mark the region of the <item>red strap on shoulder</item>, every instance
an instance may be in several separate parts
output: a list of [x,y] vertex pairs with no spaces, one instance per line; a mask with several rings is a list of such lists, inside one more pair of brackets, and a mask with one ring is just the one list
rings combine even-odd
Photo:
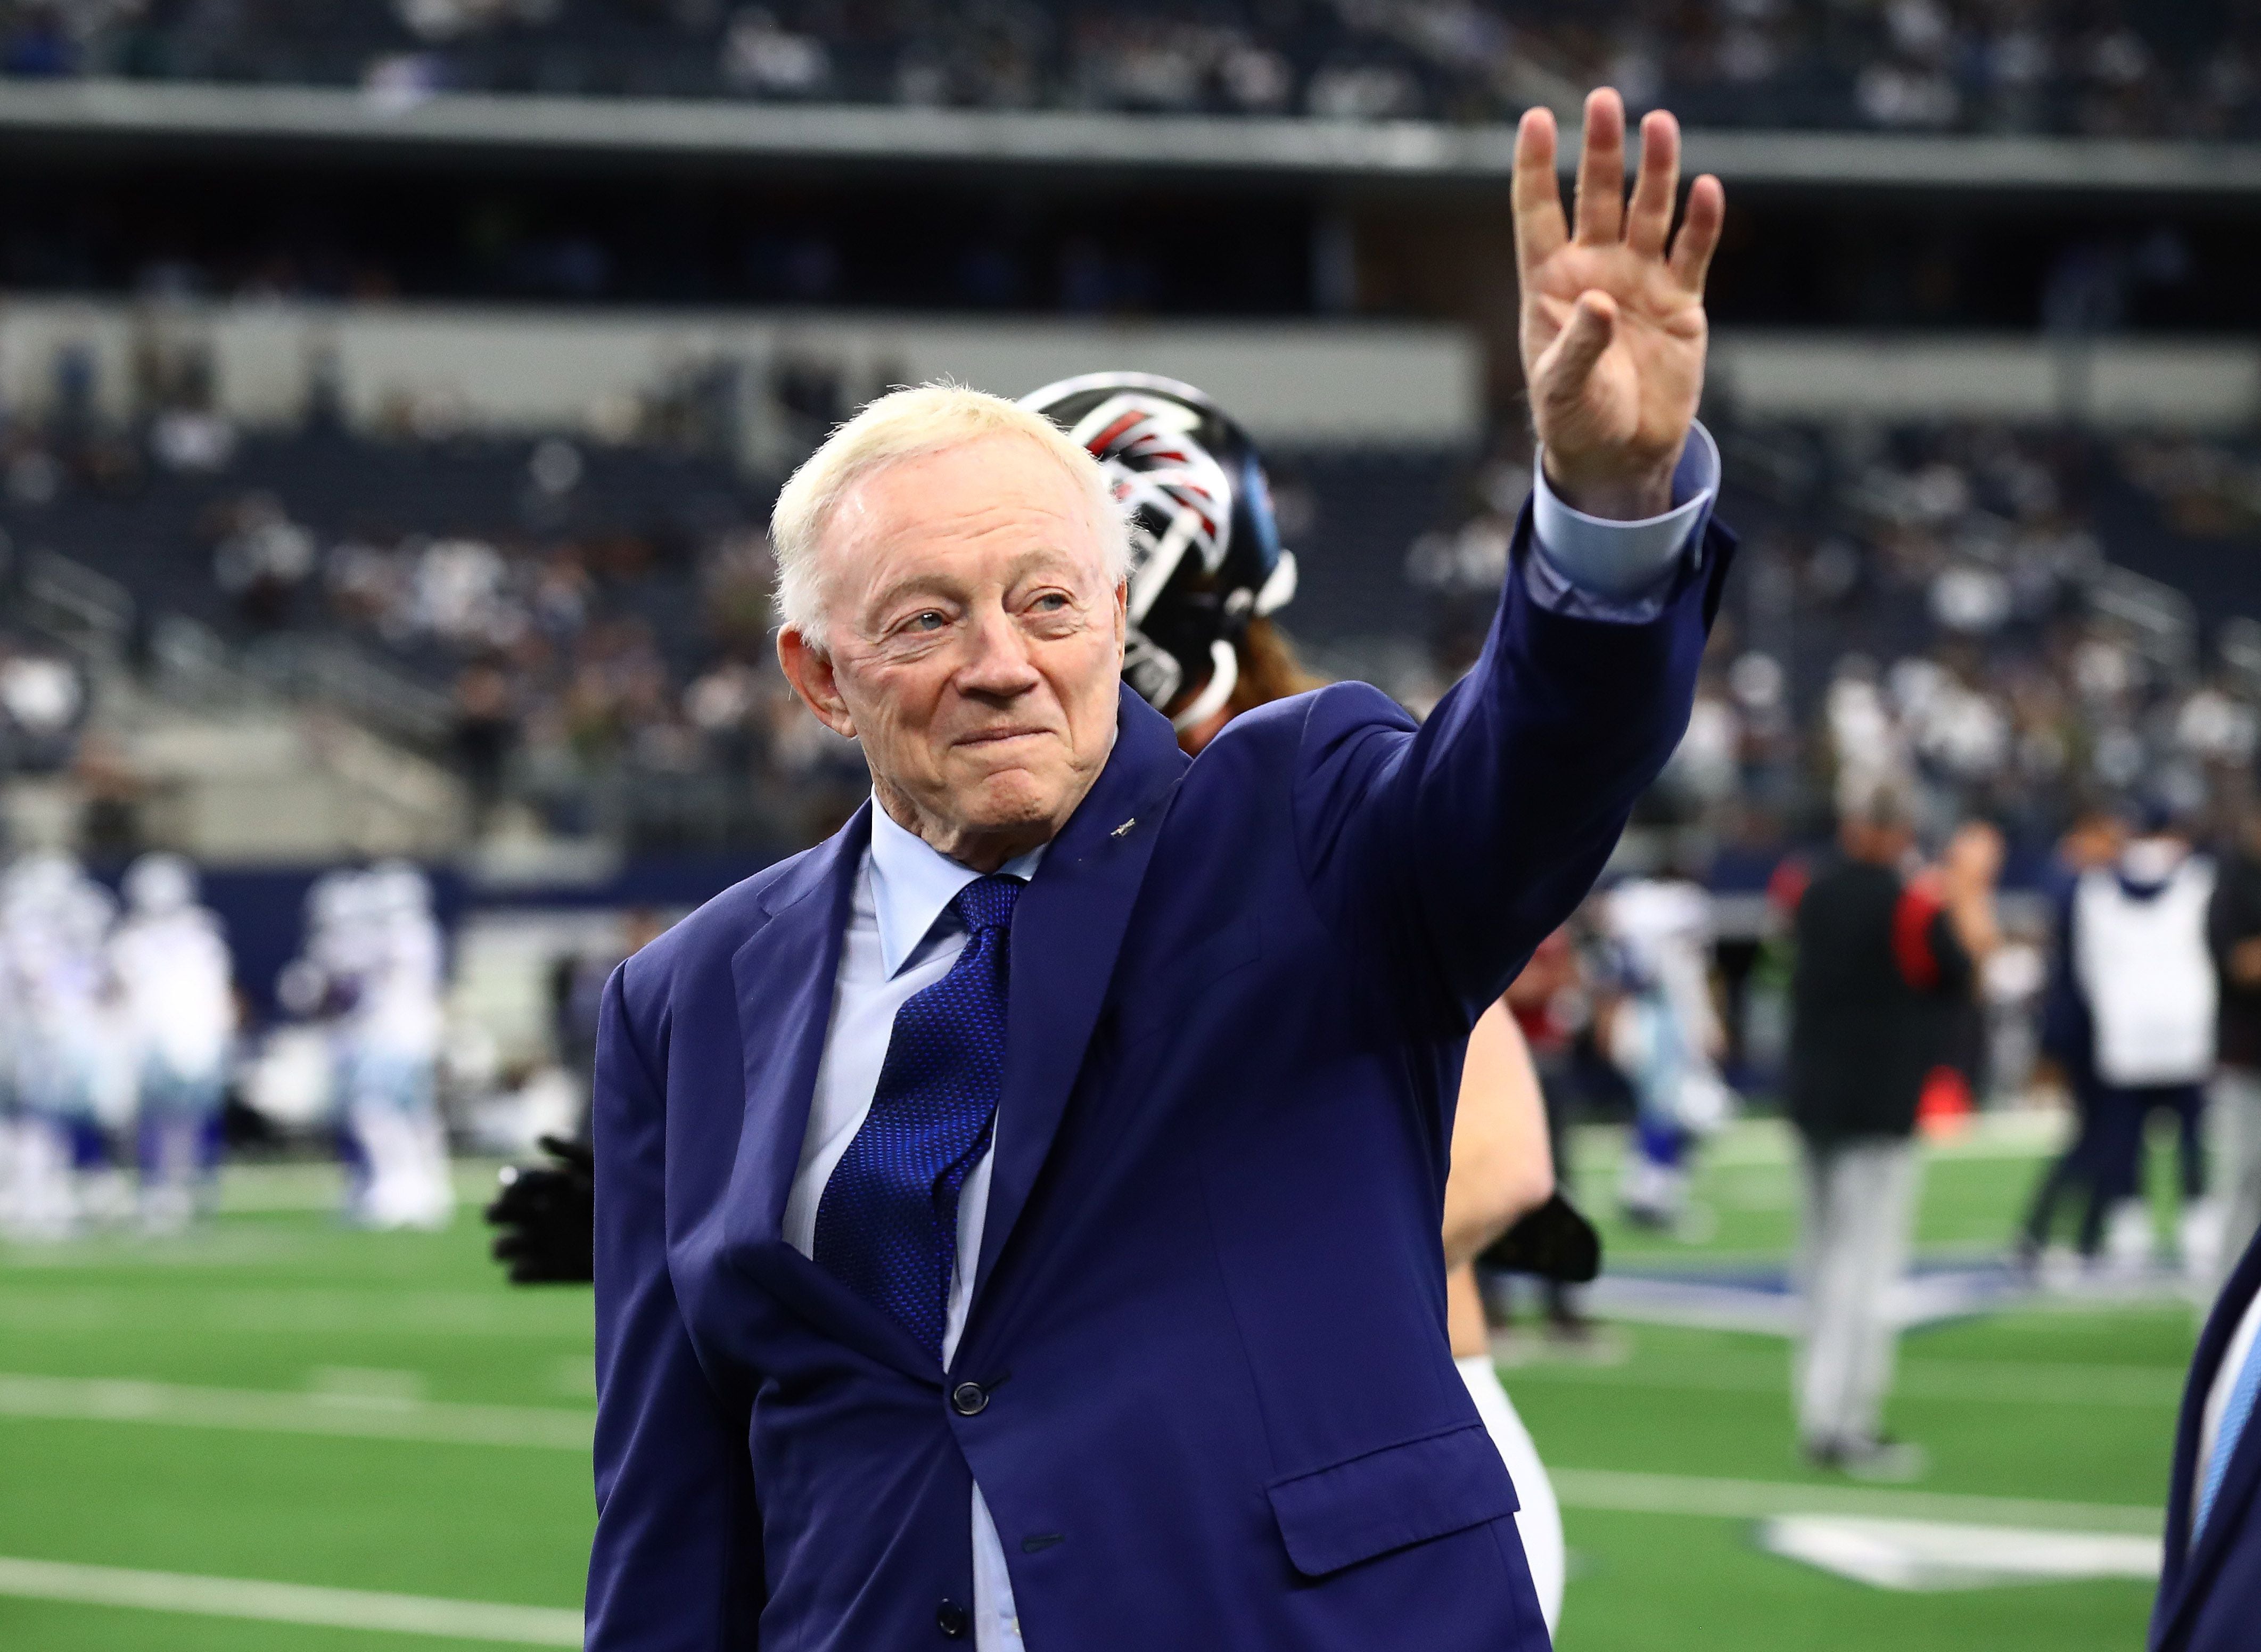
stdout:
[[1893,914],[1891,943],[1895,961],[1903,978],[1916,991],[1931,991],[1938,986],[1942,969],[1929,941],[1934,921],[1944,908],[1935,888],[1926,880],[1916,880],[1904,888]]

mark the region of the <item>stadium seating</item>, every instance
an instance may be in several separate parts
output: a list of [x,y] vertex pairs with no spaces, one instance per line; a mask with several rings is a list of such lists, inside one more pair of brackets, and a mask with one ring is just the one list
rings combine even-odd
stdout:
[[1522,0],[1193,0],[1133,11],[1095,4],[938,6],[918,0],[872,0],[851,7],[800,0],[739,9],[717,0],[403,0],[386,7],[350,0],[229,6],[73,4],[20,8],[0,47],[0,70],[24,78],[80,75],[364,87],[406,100],[448,90],[1298,115],[1340,119],[1493,119],[1603,77],[1705,126],[2252,136],[2261,120],[2251,53],[2226,5],[2094,8],[2059,1],[2008,11],[1940,0],[1832,5],[1812,0],[1653,8],[1626,0],[1568,9]]
[[[764,518],[776,480],[684,446],[513,437],[373,440],[332,429],[232,437],[225,462],[190,469],[141,455],[165,449],[159,420],[135,446],[114,436],[62,447],[53,492],[35,498],[22,484],[35,449],[18,449],[0,521],[21,545],[57,550],[135,593],[145,639],[165,614],[186,616],[254,653],[282,636],[315,635],[424,685],[429,703],[456,706],[436,727],[395,730],[453,759],[492,802],[515,799],[555,832],[609,832],[645,846],[775,844],[820,830],[856,785],[853,753],[813,739],[769,663]],[[1844,763],[1843,683],[1874,679],[1897,740],[1911,747],[1943,814],[1977,806],[2008,818],[2036,853],[2086,797],[2162,785],[2192,807],[2206,801],[2214,767],[2250,754],[2256,684],[2202,668],[2211,638],[2190,617],[2261,614],[2261,577],[2223,541],[2251,522],[2255,460],[2224,442],[1944,426],[1884,434],[1803,426],[1727,429],[1728,510],[1748,542],[1709,700],[1735,784],[1702,779],[1702,750],[1688,754],[1682,814],[1729,837],[1783,842],[1812,829]],[[1374,678],[1414,705],[1434,697],[1481,639],[1529,460],[1511,444],[1477,463],[1445,452],[1320,451],[1275,456],[1282,520],[1306,572],[1290,628],[1321,669]]]

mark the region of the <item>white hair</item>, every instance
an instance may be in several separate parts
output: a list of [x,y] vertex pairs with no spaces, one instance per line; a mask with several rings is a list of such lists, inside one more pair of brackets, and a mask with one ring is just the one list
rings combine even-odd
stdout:
[[815,553],[836,508],[855,485],[883,468],[996,435],[1018,435],[1032,441],[1053,457],[1087,495],[1109,585],[1119,585],[1129,575],[1131,556],[1128,524],[1105,469],[1087,449],[1041,413],[992,394],[945,381],[882,394],[836,429],[786,482],[773,507],[771,532],[776,570],[776,609],[781,628],[794,631],[820,653],[824,650],[822,590]]

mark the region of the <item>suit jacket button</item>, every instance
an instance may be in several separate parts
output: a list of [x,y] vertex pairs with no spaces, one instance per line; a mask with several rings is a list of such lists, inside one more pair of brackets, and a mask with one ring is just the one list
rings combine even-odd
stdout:
[[958,1383],[951,1391],[949,1403],[958,1414],[967,1417],[978,1415],[986,1409],[989,1402],[989,1394],[979,1384],[972,1381]]
[[967,1610],[952,1600],[945,1598],[938,1605],[936,1617],[937,1627],[944,1637],[955,1640],[965,1638],[970,1629],[970,1617]]

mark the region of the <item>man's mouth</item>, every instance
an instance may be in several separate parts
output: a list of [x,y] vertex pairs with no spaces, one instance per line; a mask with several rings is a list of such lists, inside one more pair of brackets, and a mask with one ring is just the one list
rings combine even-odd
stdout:
[[961,736],[955,743],[966,747],[993,746],[1020,739],[1040,736],[1049,733],[1049,729],[1033,726],[1016,726],[1006,728],[986,729]]

